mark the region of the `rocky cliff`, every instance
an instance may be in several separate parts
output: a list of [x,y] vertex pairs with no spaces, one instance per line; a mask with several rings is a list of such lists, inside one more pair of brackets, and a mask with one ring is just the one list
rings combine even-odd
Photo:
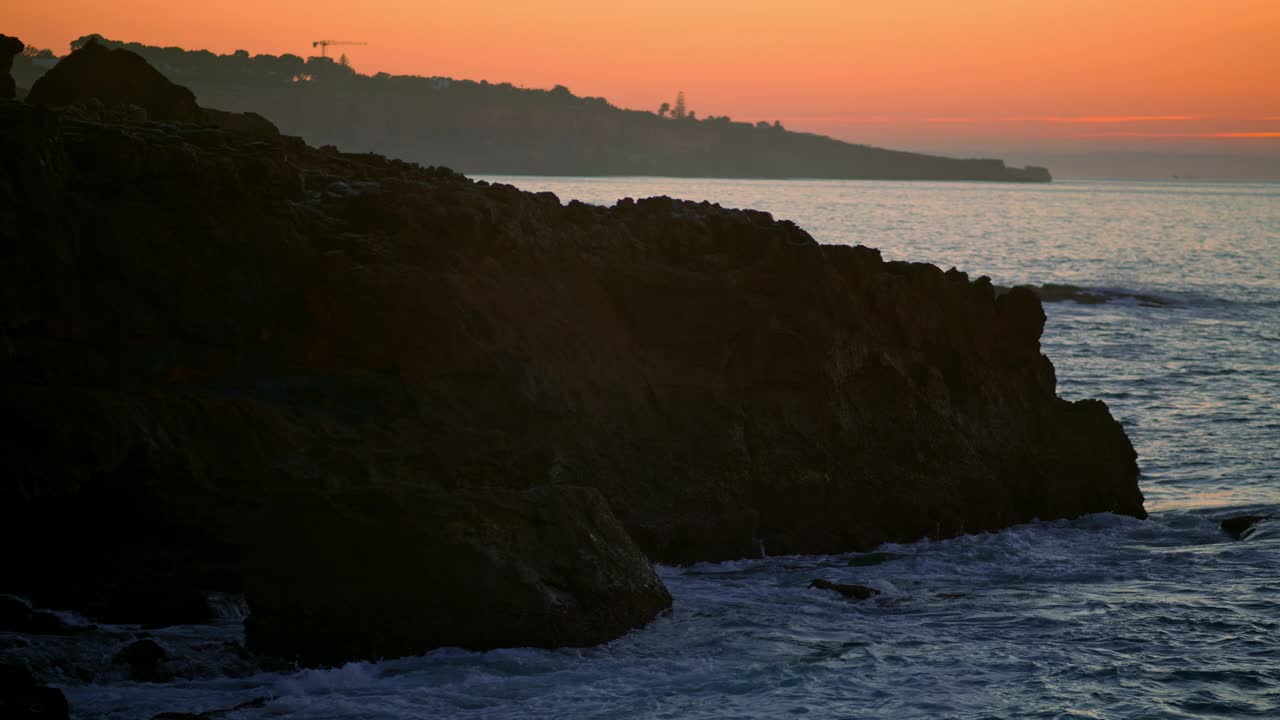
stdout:
[[16,38],[0,34],[0,99],[11,99],[15,97],[16,87],[11,71],[14,57],[23,51],[25,45]]
[[800,228],[765,213],[657,198],[597,207],[467,179],[449,170],[319,148],[259,127],[142,121],[103,102],[64,97],[68,110],[0,102],[0,370],[0,406],[12,422],[0,441],[0,492],[7,589],[110,619],[153,607],[168,621],[200,618],[204,590],[248,591],[251,642],[259,650],[319,663],[419,651],[439,645],[594,644],[645,622],[671,603],[644,556],[666,562],[847,550],[1102,511],[1144,516],[1134,450],[1102,402],[1058,399],[1053,366],[1038,347],[1045,316],[1034,294],[1017,288],[996,299],[990,282],[928,265],[884,262],[871,248],[820,245]]

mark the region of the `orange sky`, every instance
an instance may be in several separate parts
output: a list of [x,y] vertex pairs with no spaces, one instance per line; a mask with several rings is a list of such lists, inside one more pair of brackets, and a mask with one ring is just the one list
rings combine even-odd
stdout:
[[227,52],[241,48],[257,53],[311,54],[310,41],[323,38],[367,41],[369,46],[346,49],[357,70],[448,76],[540,87],[564,84],[580,95],[601,95],[622,107],[654,109],[682,88],[695,111],[753,121],[780,119],[789,127],[875,144],[925,150],[1091,149],[1117,147],[1280,153],[1280,0],[896,0],[884,2],[849,0],[649,0],[637,3],[572,0],[515,0],[507,2],[410,0],[222,0],[200,4],[161,0],[15,0],[4,13],[1,31],[63,54],[70,39],[93,32],[115,39]]

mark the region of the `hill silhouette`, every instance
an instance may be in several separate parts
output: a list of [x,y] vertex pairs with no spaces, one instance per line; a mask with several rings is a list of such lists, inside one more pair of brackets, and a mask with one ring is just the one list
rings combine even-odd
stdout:
[[[84,37],[73,43],[76,48],[91,38],[138,53],[173,81],[194,90],[203,106],[261,113],[286,133],[302,136],[310,142],[450,167],[466,173],[572,175],[657,175],[664,176],[923,180],[1050,181],[1049,171],[1039,167],[1011,168],[999,159],[955,159],[847,143],[819,135],[787,131],[779,124],[736,122],[727,117],[674,116],[617,108],[601,97],[579,97],[563,86],[543,90],[449,78],[360,73],[332,58],[212,53]],[[44,68],[32,61],[14,68],[19,86],[30,87]]]

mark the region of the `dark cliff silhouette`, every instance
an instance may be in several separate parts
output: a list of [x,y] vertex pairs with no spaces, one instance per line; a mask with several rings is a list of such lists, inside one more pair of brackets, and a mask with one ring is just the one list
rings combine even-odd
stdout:
[[777,124],[754,124],[711,116],[700,119],[678,109],[669,116],[615,108],[603,98],[575,96],[562,85],[548,91],[438,77],[363,75],[331,58],[214,53],[105,41],[138,53],[174,81],[191,88],[205,106],[260,113],[285,131],[318,145],[331,144],[348,151],[374,152],[408,160],[446,166],[465,173],[574,175],[637,175],[786,178],[1050,181],[1044,168],[1010,168],[998,159],[955,159],[851,144],[814,134],[789,132]]
[[[795,225],[761,212],[656,198],[595,207],[374,155],[337,152],[199,107],[196,122],[149,122],[147,104],[167,108],[187,95],[124,51],[89,45],[32,87],[32,96],[60,98],[61,109],[0,100],[0,281],[0,412],[21,420],[0,437],[0,589],[110,622],[174,623],[209,619],[205,590],[246,593],[250,648],[315,664],[421,652],[437,646],[580,645],[602,642],[650,620],[672,603],[647,558],[675,562],[849,550],[1104,511],[1144,516],[1134,449],[1103,403],[1059,399],[1053,365],[1039,350],[1045,315],[1033,292],[1016,288],[997,297],[989,280],[924,264],[886,262],[869,248],[821,245]],[[101,101],[88,78],[106,76],[133,95]]]
[[11,71],[13,58],[24,50],[24,44],[16,38],[5,35],[0,35],[0,99],[9,99],[15,97],[16,87]]

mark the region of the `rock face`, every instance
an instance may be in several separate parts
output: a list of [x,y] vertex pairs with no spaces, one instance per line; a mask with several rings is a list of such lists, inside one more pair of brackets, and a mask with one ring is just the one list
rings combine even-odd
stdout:
[[11,74],[11,70],[14,56],[22,52],[25,46],[18,38],[0,34],[0,99],[11,99],[15,97],[16,91],[16,86]]
[[[801,229],[763,213],[657,198],[598,208],[466,179],[448,170],[309,147],[296,138],[191,125],[95,122],[12,102],[0,107],[0,329],[0,409],[24,422],[0,439],[0,525],[7,569],[0,581],[54,606],[90,606],[109,593],[249,589],[255,643],[271,652],[318,661],[419,651],[433,645],[582,644],[618,635],[670,602],[624,536],[654,560],[680,562],[784,553],[844,551],[1102,511],[1144,516],[1133,448],[1102,402],[1058,399],[1053,366],[1038,347],[1045,316],[1034,294],[1017,288],[996,299],[990,282],[920,264],[885,263],[875,249],[819,245]],[[398,587],[459,616],[446,626],[394,599]],[[278,519],[297,533],[264,536],[260,520],[285,496],[300,498]],[[454,551],[473,557],[469,564],[449,564]]]
[[92,97],[108,105],[127,103],[142,107],[153,121],[196,123],[200,118],[200,110],[191,91],[170,81],[136,54],[123,50],[110,48],[95,41],[91,42],[64,59],[36,81],[25,100],[36,105],[62,106],[71,105]]
[[671,605],[671,598],[649,564],[595,490],[565,486],[546,486],[524,491],[496,490],[402,495],[365,491],[324,497],[303,494],[278,498],[263,515],[261,552],[250,558],[247,588],[252,614],[247,625],[249,647],[312,665],[333,665],[355,658],[414,654],[431,647],[454,646],[481,649],[507,645],[549,647],[594,645],[612,639],[624,630],[641,626]]

